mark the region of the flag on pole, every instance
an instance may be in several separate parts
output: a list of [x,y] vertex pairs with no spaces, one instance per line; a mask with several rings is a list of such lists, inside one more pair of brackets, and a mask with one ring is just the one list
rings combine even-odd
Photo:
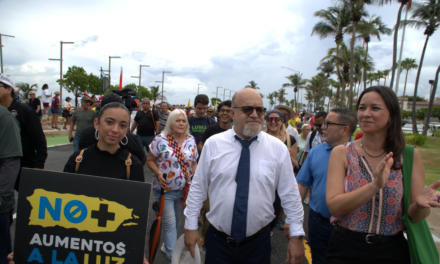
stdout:
[[191,107],[190,98],[188,102],[188,107]]
[[412,5],[412,0],[409,0],[409,1],[407,5],[407,10],[411,10],[410,9]]
[[120,81],[119,86],[119,90],[122,90],[122,85],[123,71],[122,66],[121,68]]

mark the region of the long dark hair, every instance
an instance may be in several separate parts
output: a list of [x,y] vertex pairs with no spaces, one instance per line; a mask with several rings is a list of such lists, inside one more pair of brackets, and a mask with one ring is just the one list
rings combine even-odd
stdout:
[[393,153],[393,164],[392,169],[396,170],[401,168],[401,165],[397,165],[400,160],[400,155],[402,154],[405,147],[405,139],[402,130],[402,120],[401,113],[397,97],[395,93],[388,87],[382,86],[373,86],[364,90],[361,94],[358,100],[357,105],[357,109],[358,109],[363,96],[369,92],[375,92],[380,94],[386,105],[390,113],[390,117],[388,122],[387,133],[384,144],[383,149],[388,153],[392,151]]

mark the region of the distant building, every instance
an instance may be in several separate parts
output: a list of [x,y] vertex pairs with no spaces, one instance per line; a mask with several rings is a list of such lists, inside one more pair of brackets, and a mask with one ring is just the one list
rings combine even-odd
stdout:
[[[412,111],[412,101],[408,101],[408,96],[406,96],[405,95],[404,100],[403,110]],[[429,102],[423,102],[417,101],[416,104],[416,110],[418,110],[424,108],[428,108],[429,106]],[[433,104],[434,108],[436,106],[440,106],[440,98],[438,97],[436,97]],[[402,98],[402,96],[398,97],[399,104],[401,104]]]

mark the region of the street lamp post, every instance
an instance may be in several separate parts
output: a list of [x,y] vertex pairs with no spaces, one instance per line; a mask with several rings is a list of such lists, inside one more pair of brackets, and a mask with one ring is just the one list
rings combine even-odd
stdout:
[[217,85],[216,91],[217,92],[212,94],[216,94],[216,98],[218,98],[218,89],[223,87],[218,87]]
[[148,65],[140,65],[140,71],[139,76],[130,76],[133,78],[139,78],[139,88],[141,85],[141,71],[142,67],[151,67]]
[[[119,56],[109,56],[109,71],[108,69],[109,73],[109,88],[111,85],[111,59],[114,58],[122,58]],[[119,88],[122,89],[122,87]]]
[[50,59],[48,60],[56,61],[60,61],[60,101],[62,101],[62,94],[63,76],[62,77],[63,69],[63,44],[74,44],[74,42],[66,42],[60,41],[60,47],[61,45],[60,54],[60,59]]
[[163,71],[162,86],[162,97],[163,99],[163,95],[164,81],[164,74],[166,73],[170,73],[172,72]]
[[229,99],[230,101],[231,99],[231,94],[232,90],[230,90]]
[[3,36],[8,37],[15,38],[15,36],[6,35],[4,34],[0,34],[0,58],[1,62],[0,60],[1,66],[1,73],[5,72],[3,70],[3,55],[2,46],[3,48],[2,42],[2,38]]
[[225,100],[225,98],[226,90],[230,90],[228,89],[224,89],[223,100],[224,102]]
[[200,84],[198,84],[198,90],[197,95],[199,95]]

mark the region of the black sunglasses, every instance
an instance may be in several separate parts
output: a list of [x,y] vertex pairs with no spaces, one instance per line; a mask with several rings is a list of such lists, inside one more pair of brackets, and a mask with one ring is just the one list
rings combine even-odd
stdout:
[[321,124],[318,124],[314,123],[314,126],[318,127],[322,127],[323,126],[322,122]]
[[328,128],[328,126],[333,125],[343,126],[347,126],[348,125],[338,123],[334,123],[330,121],[324,121],[322,125],[324,128]]
[[231,109],[220,109],[219,111],[222,113],[230,113]]
[[245,113],[246,115],[250,115],[252,114],[255,109],[257,114],[259,116],[265,115],[264,114],[265,107],[256,107],[248,106],[244,106],[242,107],[232,107],[235,108],[241,108],[244,114]]

